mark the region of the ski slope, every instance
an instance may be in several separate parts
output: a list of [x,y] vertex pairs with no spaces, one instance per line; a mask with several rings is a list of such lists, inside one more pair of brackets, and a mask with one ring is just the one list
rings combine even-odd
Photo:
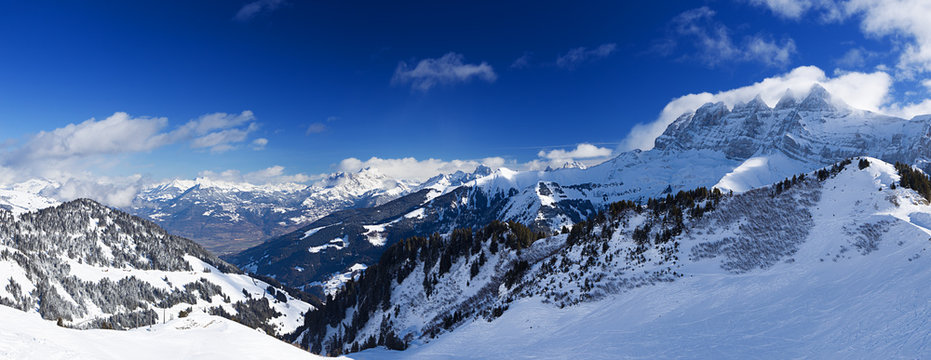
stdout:
[[127,331],[105,330],[78,330],[59,327],[53,322],[44,320],[34,313],[26,313],[4,306],[0,306],[0,359],[16,360],[20,359],[115,360],[129,359],[148,360],[180,359],[217,360],[242,359],[328,359],[307,352],[260,332],[220,317],[194,312],[189,317],[177,319],[167,323]]

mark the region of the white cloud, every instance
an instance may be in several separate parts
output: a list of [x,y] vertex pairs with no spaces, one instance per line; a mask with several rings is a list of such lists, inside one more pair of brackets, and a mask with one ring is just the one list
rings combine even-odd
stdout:
[[167,126],[167,118],[134,118],[123,112],[118,112],[103,120],[90,119],[78,124],[69,124],[64,127],[49,131],[42,131],[35,135],[23,146],[6,157],[6,162],[32,161],[36,159],[51,158],[57,159],[118,153],[147,151],[160,147],[171,142],[171,137],[161,131]]
[[323,132],[328,128],[325,124],[318,122],[309,125],[306,131],[307,135],[319,133]]
[[246,4],[238,10],[233,19],[242,22],[246,22],[252,19],[262,12],[270,12],[276,10],[286,2],[283,0],[258,0]]
[[387,159],[372,157],[365,161],[355,158],[348,158],[341,161],[337,166],[338,171],[354,172],[367,167],[375,168],[387,176],[399,179],[419,181],[424,181],[433,176],[443,173],[451,173],[457,171],[471,172],[479,165],[484,164],[492,168],[498,168],[508,163],[504,158],[494,157],[476,160],[456,160],[446,161],[432,158],[423,160],[418,160],[412,157],[396,159]]
[[931,16],[931,2],[924,0],[852,0],[844,3],[847,14],[862,14],[861,28],[866,34],[878,36],[901,36],[912,40],[905,44],[897,66],[901,70],[909,74],[914,71],[921,72],[931,71]]
[[252,111],[246,110],[238,114],[229,114],[220,112],[203,115],[194,120],[188,122],[174,131],[176,137],[182,138],[194,135],[204,135],[215,130],[233,128],[254,121],[255,117]]
[[248,135],[259,128],[252,111],[246,110],[239,114],[215,113],[204,115],[183,125],[170,133],[169,137],[174,141],[181,141],[190,139],[190,147],[195,148],[206,148],[215,153],[227,151],[235,148],[235,144],[245,141]]
[[539,157],[552,160],[563,160],[586,159],[610,156],[614,152],[610,149],[593,145],[591,144],[583,143],[577,145],[575,149],[571,150],[556,149],[546,152],[548,151],[541,150],[538,154]]
[[580,47],[569,50],[566,54],[558,56],[556,62],[557,66],[569,69],[573,69],[582,63],[607,57],[616,50],[616,44],[612,43],[603,44],[593,49],[588,49],[585,47]]
[[776,14],[787,18],[798,19],[813,6],[812,1],[808,0],[750,0],[750,3],[760,6],[766,6]]
[[820,84],[834,96],[855,108],[904,116],[910,116],[909,112],[915,109],[892,108],[887,103],[893,77],[884,72],[863,73],[855,72],[843,73],[835,77],[828,77],[822,69],[812,66],[802,66],[782,75],[771,77],[750,85],[713,94],[706,92],[681,96],[668,103],[654,122],[635,125],[619,149],[623,151],[634,149],[652,149],[655,138],[662,134],[666,127],[682,114],[692,111],[707,102],[723,102],[729,106],[748,101],[757,95],[761,96],[763,100],[772,106],[782,97],[787,89],[797,96],[806,95],[813,84]]
[[449,85],[467,82],[473,79],[479,79],[490,83],[495,81],[497,77],[492,67],[485,62],[478,64],[466,64],[462,55],[451,52],[439,58],[430,58],[421,60],[413,68],[405,62],[400,62],[392,78],[392,83],[399,84],[411,84],[412,89],[425,92],[437,85]]
[[67,179],[57,187],[51,188],[46,188],[44,195],[53,197],[65,201],[80,198],[89,198],[112,206],[121,207],[125,207],[131,205],[133,200],[143,186],[142,176],[136,175],[121,178],[111,178],[73,177]]
[[767,7],[778,15],[789,18],[797,19],[809,12],[817,12],[824,21],[841,21],[858,17],[863,34],[879,37],[890,37],[896,45],[893,49],[901,49],[897,66],[902,77],[909,78],[916,74],[931,71],[931,21],[931,2],[924,0],[850,0],[844,1],[822,0],[750,0],[753,4]]
[[694,59],[708,66],[713,67],[729,62],[746,62],[751,61],[758,62],[771,66],[783,67],[791,63],[791,58],[796,52],[796,46],[793,39],[784,39],[781,43],[759,34],[744,37],[738,42],[734,40],[731,31],[728,27],[714,19],[716,13],[708,7],[702,7],[686,11],[676,16],[670,23],[670,33],[668,37],[653,47],[653,51],[665,56],[672,55],[677,48],[687,48],[684,52],[683,59]]
[[772,66],[783,66],[787,65],[791,62],[791,58],[796,52],[796,46],[794,40],[790,39],[784,40],[782,44],[778,44],[774,41],[765,39],[758,35],[747,38],[746,47],[744,59],[757,61]]
[[264,150],[268,143],[268,139],[264,138],[256,138],[256,139],[252,141],[252,149],[257,151],[262,150]]
[[257,185],[292,183],[305,183],[322,177],[322,175],[318,176],[310,176],[301,173],[293,174],[289,174],[285,172],[285,167],[279,165],[275,165],[267,168],[243,174],[238,170],[231,169],[220,172],[207,171],[203,171],[198,174],[198,177],[219,181],[239,183],[245,183]]
[[257,123],[252,123],[248,126],[243,128],[233,128],[216,131],[194,138],[189,145],[194,149],[203,148],[209,148],[210,151],[215,153],[224,152],[235,148],[235,144],[245,141],[248,135],[259,128]]

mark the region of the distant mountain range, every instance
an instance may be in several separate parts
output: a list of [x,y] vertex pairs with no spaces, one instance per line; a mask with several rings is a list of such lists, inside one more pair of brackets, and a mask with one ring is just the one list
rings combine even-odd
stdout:
[[[292,183],[257,185],[200,178],[192,180],[174,180],[149,186],[141,190],[126,211],[152,220],[173,234],[186,237],[196,241],[217,254],[236,252],[259,244],[268,238],[286,233],[338,210],[378,206],[423,187],[440,188],[456,184],[462,173],[437,176],[422,184],[390,178],[374,168],[365,168],[355,172],[338,172],[310,185]],[[16,212],[32,211],[60,203],[46,195],[60,185],[50,181],[33,180],[0,189],[0,207]]]
[[177,180],[143,189],[128,211],[151,219],[172,232],[199,242],[212,251],[220,254],[234,252],[259,244],[267,238],[288,232],[337,210],[376,206],[409,193],[415,185],[409,182],[390,178],[372,168],[366,168],[355,173],[339,172],[311,185],[289,184],[257,185],[214,181],[202,178],[191,181]]

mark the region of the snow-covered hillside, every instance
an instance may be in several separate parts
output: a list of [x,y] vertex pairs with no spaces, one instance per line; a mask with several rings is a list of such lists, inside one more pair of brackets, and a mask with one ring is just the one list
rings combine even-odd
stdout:
[[235,359],[324,359],[225,318],[194,312],[187,317],[173,320],[167,323],[126,331],[100,330],[78,330],[59,327],[53,322],[42,319],[36,315],[23,312],[0,305],[0,358],[11,360],[45,359],[95,360],[149,359],[153,360],[176,359],[222,360]]
[[469,233],[452,233],[448,239],[407,240],[390,248],[378,263],[321,309],[310,314],[299,341],[319,353],[342,353],[382,345],[407,351],[370,350],[352,355],[362,358],[475,358],[498,357],[554,358],[681,357],[714,358],[804,357],[921,358],[931,355],[931,336],[929,329],[931,265],[931,212],[928,200],[902,184],[899,173],[889,164],[870,157],[843,163],[768,187],[733,195],[701,189],[649,201],[644,208],[632,202],[615,203],[603,213],[573,227],[570,233],[539,239],[516,225],[496,225]]
[[184,312],[205,311],[230,317],[250,326],[263,329],[270,334],[281,336],[294,330],[311,305],[290,295],[286,291],[245,275],[189,240],[170,235],[153,223],[104,206],[84,198],[39,211],[17,214],[0,209],[0,277],[3,281],[0,291],[0,303],[53,320],[61,319],[63,325],[81,328],[129,328],[147,325],[178,317]]
[[25,182],[0,188],[0,209],[4,209],[17,214],[41,209],[57,205],[60,203],[51,198],[41,195],[41,191],[47,187],[55,185],[53,183],[37,180],[32,180]]

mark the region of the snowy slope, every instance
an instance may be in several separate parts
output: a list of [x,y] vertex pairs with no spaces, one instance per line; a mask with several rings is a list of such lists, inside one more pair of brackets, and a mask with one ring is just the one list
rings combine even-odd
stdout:
[[29,181],[0,188],[0,209],[5,209],[17,214],[41,209],[58,205],[60,202],[40,194],[42,190],[49,186],[55,186],[48,182],[37,180],[31,180]]
[[37,316],[0,305],[0,358],[12,360],[27,359],[67,359],[71,360],[144,359],[160,360],[169,359],[215,359],[219,360],[238,359],[323,359],[249,328],[221,317],[194,312],[188,317],[149,327],[125,331],[101,330],[77,330],[58,327],[54,322],[41,319]]
[[[649,208],[638,210],[632,203],[580,225],[569,234],[539,240],[520,252],[501,247],[496,255],[485,238],[465,252],[428,246],[420,248],[420,256],[395,258],[399,279],[389,277],[390,303],[360,310],[359,305],[350,306],[342,316],[327,317],[322,328],[313,321],[302,337],[308,347],[323,338],[323,352],[344,352],[370,338],[397,337],[406,351],[369,350],[352,355],[361,358],[483,358],[494,357],[549,358],[581,357],[586,358],[784,358],[788,357],[921,358],[931,355],[929,324],[931,290],[926,285],[931,279],[931,209],[927,201],[910,189],[890,187],[900,178],[891,165],[870,157],[868,167],[859,170],[856,162],[826,170],[822,179],[815,172],[788,186],[770,187],[730,196],[688,195],[651,203]],[[448,271],[437,270],[442,264],[422,262],[432,251],[453,252]],[[366,277],[355,291],[363,299],[384,290],[365,291]],[[520,260],[527,261],[527,271],[513,274]],[[681,223],[676,222],[676,208],[684,208]],[[345,331],[331,321],[346,324]]]
[[198,310],[238,317],[242,322],[280,336],[293,331],[300,323],[302,317],[312,306],[263,281],[251,278],[189,240],[170,235],[152,223],[106,207],[90,200],[77,200],[36,212],[15,215],[6,211],[0,211],[0,278],[3,282],[0,291],[0,303],[53,320],[61,318],[65,325],[82,328],[114,327],[119,329],[143,326],[179,316],[181,311]]

